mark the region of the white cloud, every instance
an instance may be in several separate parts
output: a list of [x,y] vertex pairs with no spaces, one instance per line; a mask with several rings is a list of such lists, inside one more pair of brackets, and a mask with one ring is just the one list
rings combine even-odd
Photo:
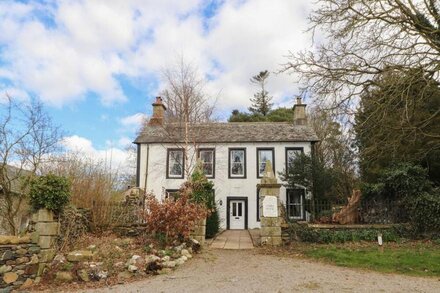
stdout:
[[120,121],[121,124],[126,127],[134,127],[139,128],[143,122],[147,119],[147,115],[143,113],[137,113],[135,114],[121,118]]
[[[174,62],[176,56],[181,55],[198,66],[203,74],[211,77],[206,89],[213,95],[221,93],[218,105],[224,109],[246,107],[255,89],[249,82],[249,78],[261,70],[278,71],[289,50],[295,51],[310,46],[310,38],[304,34],[309,5],[307,0],[294,1],[238,0],[224,1],[211,19],[205,19],[201,10],[206,1],[197,0],[183,1],[172,0],[154,1],[135,0],[119,1],[66,1],[46,5],[30,2],[26,4],[9,1],[0,3],[0,45],[4,45],[0,57],[1,62],[0,77],[8,79],[16,87],[37,94],[47,103],[58,106],[84,99],[88,93],[96,93],[103,104],[109,105],[126,101],[127,98],[117,77],[123,75],[129,78],[159,77],[160,70]],[[293,95],[297,90],[290,76],[272,74],[267,88],[275,98],[275,103],[280,103],[284,97]],[[34,15],[42,15],[52,19],[48,24]]]
[[92,159],[98,162],[104,162],[106,165],[108,167],[115,171],[125,171],[130,170],[128,159],[129,153],[123,149],[111,146],[104,149],[96,149],[93,145],[92,141],[86,138],[76,135],[72,135],[74,136],[65,137],[61,143],[64,147],[66,151],[76,152],[83,155],[84,157]]

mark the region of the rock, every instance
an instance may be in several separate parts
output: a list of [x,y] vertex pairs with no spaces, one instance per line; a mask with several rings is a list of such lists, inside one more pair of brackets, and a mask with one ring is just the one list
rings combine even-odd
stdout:
[[66,261],[66,260],[65,256],[61,254],[58,254],[54,257],[53,262],[54,263],[56,264],[61,263],[65,263]]
[[41,250],[39,246],[32,246],[28,249],[29,253],[34,254],[38,254],[40,251]]
[[186,256],[188,259],[192,258],[192,256],[187,249],[182,249],[181,254],[182,256]]
[[36,277],[34,283],[37,284],[41,282],[41,277],[37,276],[39,277]]
[[3,275],[3,281],[7,284],[9,284],[15,282],[18,278],[18,274],[14,272],[8,272]]
[[137,271],[138,271],[138,267],[134,265],[129,265],[128,267],[128,271],[133,273]]
[[28,278],[27,278],[25,282],[24,282],[20,288],[21,289],[26,289],[30,287],[34,284],[34,281],[32,279]]
[[23,270],[16,270],[16,272],[19,276],[24,274],[26,272]]
[[159,257],[155,255],[149,255],[145,257],[145,262],[148,264],[155,262],[156,262],[160,261],[160,257]]
[[79,270],[78,270],[77,274],[80,279],[85,282],[89,282],[90,280],[89,274],[88,274],[87,270],[83,269]]
[[164,268],[158,271],[159,274],[167,274],[173,271],[172,270],[171,268]]
[[13,286],[15,287],[19,287],[25,282],[23,281],[18,280],[12,284],[14,285]]
[[0,293],[10,293],[12,291],[13,287],[9,286],[11,287],[0,288]]
[[17,249],[16,252],[17,254],[21,255],[25,255],[28,251],[26,249],[20,248],[21,249]]
[[168,268],[174,268],[176,266],[176,262],[174,261],[167,261],[162,263],[163,267]]
[[98,278],[101,279],[106,279],[108,276],[108,272],[106,271],[99,271],[97,274]]
[[3,274],[8,272],[12,270],[12,267],[7,265],[4,265],[0,267],[0,275],[4,275]]
[[120,247],[116,245],[115,248],[118,252],[123,252],[124,250]]
[[170,261],[170,257],[169,256],[165,256],[160,260],[163,262],[165,262]]
[[186,262],[188,258],[186,256],[182,256],[175,261],[176,263],[176,265],[182,265]]
[[177,246],[174,248],[176,252],[180,253],[182,249],[183,249],[187,246],[186,245],[185,243],[180,244],[182,245]]
[[39,264],[37,263],[33,264],[30,264],[26,266],[24,270],[26,275],[32,275],[37,274],[39,266]]
[[1,260],[3,260],[4,261],[13,259],[14,254],[13,253],[11,250],[6,250],[3,254]]
[[133,276],[132,275],[131,273],[127,271],[123,271],[123,272],[118,273],[117,278],[121,280],[129,279]]
[[30,264],[35,264],[39,262],[39,259],[37,254],[36,254],[32,255],[32,256],[29,262],[27,263]]
[[16,265],[16,261],[14,260],[7,260],[6,263],[6,265]]
[[16,264],[21,264],[29,262],[29,258],[27,257],[21,257],[16,259]]
[[67,258],[68,261],[73,262],[87,261],[92,259],[94,255],[93,252],[86,250],[77,250],[79,251],[75,251],[68,253]]
[[87,250],[94,251],[96,250],[96,245],[89,245],[87,248]]
[[120,267],[124,266],[124,263],[122,262],[116,262],[114,265],[114,267]]
[[57,281],[64,282],[69,282],[73,280],[73,277],[71,272],[67,272],[62,271],[58,272],[57,271],[55,278]]

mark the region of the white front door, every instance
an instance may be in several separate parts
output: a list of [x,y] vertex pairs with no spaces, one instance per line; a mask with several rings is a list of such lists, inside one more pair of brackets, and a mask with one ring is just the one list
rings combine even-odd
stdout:
[[245,229],[245,201],[243,200],[231,200],[229,209],[230,213],[229,218],[230,216],[230,229]]

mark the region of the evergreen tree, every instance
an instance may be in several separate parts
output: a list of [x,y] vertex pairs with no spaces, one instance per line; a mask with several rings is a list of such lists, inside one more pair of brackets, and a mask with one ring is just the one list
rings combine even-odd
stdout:
[[265,88],[267,78],[268,78],[270,73],[266,70],[259,73],[259,74],[254,76],[250,79],[251,83],[255,84],[261,87],[261,91],[255,93],[253,98],[250,99],[252,103],[251,107],[249,107],[249,111],[255,114],[260,114],[266,116],[270,111],[273,104],[271,103],[272,97],[268,95],[268,93]]

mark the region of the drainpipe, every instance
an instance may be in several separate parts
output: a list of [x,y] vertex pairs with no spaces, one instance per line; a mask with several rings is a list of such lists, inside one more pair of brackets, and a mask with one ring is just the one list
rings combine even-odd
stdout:
[[143,210],[145,210],[145,203],[147,192],[147,182],[148,178],[149,160],[149,144],[147,144],[146,162],[145,175],[144,189],[143,204]]

